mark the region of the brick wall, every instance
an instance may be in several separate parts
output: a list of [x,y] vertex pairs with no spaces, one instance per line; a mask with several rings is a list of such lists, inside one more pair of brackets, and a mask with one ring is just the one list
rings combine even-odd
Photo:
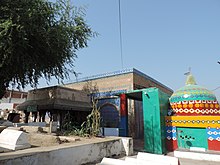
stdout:
[[125,74],[114,76],[101,78],[87,81],[75,83],[69,84],[64,85],[64,87],[66,87],[74,89],[82,90],[83,88],[88,82],[92,84],[92,86],[97,86],[99,92],[106,92],[111,91],[124,90],[122,89],[128,90],[132,90],[133,88],[133,73],[127,73],[129,74]]

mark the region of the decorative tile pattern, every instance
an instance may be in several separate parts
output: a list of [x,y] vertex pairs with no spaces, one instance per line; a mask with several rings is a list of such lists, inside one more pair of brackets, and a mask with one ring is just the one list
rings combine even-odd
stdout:
[[215,101],[216,99],[215,95],[210,91],[205,88],[198,85],[187,85],[179,89],[175,92],[173,94],[170,98],[170,102],[172,103],[182,101],[200,100],[208,100]]
[[186,127],[192,127],[209,128],[207,127],[215,128],[220,127],[220,116],[166,116],[165,118],[166,126]]
[[115,91],[102,92],[94,93],[92,95],[93,97],[101,99],[99,98],[106,98],[114,96],[121,93],[124,93],[128,90],[117,90]]
[[173,94],[170,98],[170,104],[175,114],[181,116],[189,116],[196,115],[194,116],[205,115],[220,115],[220,111],[218,102],[215,96],[211,91],[207,90],[207,89],[195,84],[189,84],[179,89],[175,92]]
[[177,140],[176,127],[174,126],[166,126],[166,139],[169,140]]
[[120,108],[120,98],[110,98],[108,99],[100,99],[98,102],[98,106],[101,107],[106,104],[111,104],[117,107],[118,111]]
[[177,115],[211,115],[219,115],[220,113],[219,105],[217,101],[201,100],[194,100],[190,101],[181,101],[173,103],[170,103],[173,110]]
[[208,127],[206,130],[207,131],[208,147],[209,150],[213,150],[220,151],[220,131],[219,127],[213,128]]
[[211,128],[209,127],[205,130],[207,130],[207,134],[208,140],[212,141],[215,140],[219,141],[220,143],[220,129],[218,128]]

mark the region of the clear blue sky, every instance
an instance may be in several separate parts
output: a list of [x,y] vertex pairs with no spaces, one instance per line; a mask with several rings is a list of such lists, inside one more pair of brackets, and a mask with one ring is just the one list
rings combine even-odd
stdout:
[[[185,82],[185,78],[184,74],[191,66],[192,72],[196,79],[198,84],[204,86],[211,90],[220,86],[220,66],[217,62],[220,58],[220,0],[128,0],[121,0],[122,37],[123,47],[124,68],[135,68],[156,79],[167,86],[175,90],[183,86]],[[91,26],[93,30],[99,33],[99,36],[91,39],[88,47],[77,52],[78,56],[75,63],[75,71],[82,73],[79,78],[122,69],[120,52],[118,0],[71,0],[77,6],[86,6],[86,17],[87,23]],[[214,91],[219,99],[220,97],[220,89]],[[71,79],[73,82],[76,78],[71,75]],[[39,87],[43,85],[43,81]]]

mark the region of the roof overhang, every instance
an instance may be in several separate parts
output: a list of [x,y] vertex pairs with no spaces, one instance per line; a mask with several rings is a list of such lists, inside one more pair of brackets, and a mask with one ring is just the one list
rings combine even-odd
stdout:
[[91,111],[92,106],[91,105],[90,103],[86,102],[77,101],[73,101],[65,99],[44,99],[42,100],[30,100],[26,101],[18,106],[17,105],[17,109],[23,111],[28,109],[28,107],[37,107],[37,110],[64,110],[81,111]]
[[142,94],[143,90],[142,89],[140,90],[135,90],[129,91],[126,93],[124,94],[128,97],[127,98],[135,100],[142,101]]

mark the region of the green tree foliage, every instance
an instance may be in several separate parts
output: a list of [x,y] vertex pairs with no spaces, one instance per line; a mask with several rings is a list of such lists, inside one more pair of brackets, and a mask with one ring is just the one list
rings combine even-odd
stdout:
[[76,51],[87,46],[87,42],[95,34],[87,24],[84,19],[84,11],[72,6],[71,6],[68,0],[62,0],[55,2],[50,2],[46,0],[0,0],[0,98],[4,95],[5,89],[11,85],[22,88],[29,84],[33,87],[37,86],[39,77],[43,77],[48,81],[53,77],[61,80],[68,77],[69,72],[68,68],[69,64],[72,68],[75,58],[77,58]]

